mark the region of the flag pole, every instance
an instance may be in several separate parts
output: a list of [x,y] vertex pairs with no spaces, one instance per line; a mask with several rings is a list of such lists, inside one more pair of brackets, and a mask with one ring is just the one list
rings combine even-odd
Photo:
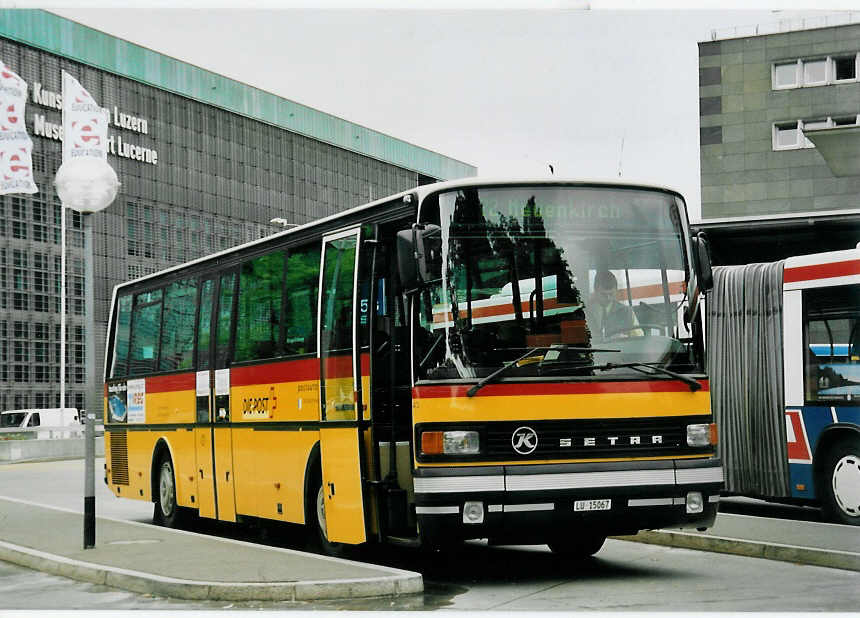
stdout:
[[61,262],[60,285],[60,382],[60,408],[65,408],[66,396],[65,397],[66,385],[66,211],[65,204],[60,203],[61,213]]

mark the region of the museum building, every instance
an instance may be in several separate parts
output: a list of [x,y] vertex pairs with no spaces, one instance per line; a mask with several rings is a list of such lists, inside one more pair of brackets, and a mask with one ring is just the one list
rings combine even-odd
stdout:
[[[110,296],[116,284],[283,230],[273,219],[299,225],[424,183],[476,175],[475,167],[150,50],[42,10],[0,10],[0,60],[27,83],[26,126],[33,143],[32,166],[38,193],[0,195],[0,409],[59,406],[60,322],[61,207],[52,182],[62,161],[62,70],[74,76],[110,114],[108,158],[122,185],[113,205],[94,215],[96,382],[100,379]],[[67,406],[101,408],[98,391],[87,404],[84,253],[80,215],[67,211]]]

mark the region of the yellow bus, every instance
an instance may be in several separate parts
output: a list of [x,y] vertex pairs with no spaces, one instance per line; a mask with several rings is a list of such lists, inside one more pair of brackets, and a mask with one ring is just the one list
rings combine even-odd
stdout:
[[369,542],[440,547],[467,539],[486,538],[492,543],[547,543],[553,551],[580,558],[597,552],[607,536],[666,526],[706,528],[714,521],[723,480],[704,364],[700,299],[711,283],[705,241],[690,236],[685,203],[677,192],[656,186],[553,181],[485,181],[471,179],[424,186],[115,287],[105,363],[106,483],[117,496],[154,502],[154,521],[172,527],[189,515],[232,522],[259,519],[305,524],[311,537],[328,553]]

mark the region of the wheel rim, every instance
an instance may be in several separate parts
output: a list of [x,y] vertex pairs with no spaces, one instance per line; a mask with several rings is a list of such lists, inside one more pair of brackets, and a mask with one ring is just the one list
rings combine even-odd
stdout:
[[327,528],[325,512],[324,497],[324,492],[322,487],[320,487],[318,493],[316,505],[317,513],[317,521],[320,529],[325,539],[327,539]]
[[853,455],[848,455],[841,458],[835,465],[833,469],[832,482],[833,496],[838,506],[842,512],[851,517],[860,517],[860,457]]
[[168,517],[172,514],[175,507],[174,499],[175,493],[174,483],[172,469],[169,463],[165,462],[161,467],[160,482],[159,484],[160,488],[159,493],[161,510],[163,515]]

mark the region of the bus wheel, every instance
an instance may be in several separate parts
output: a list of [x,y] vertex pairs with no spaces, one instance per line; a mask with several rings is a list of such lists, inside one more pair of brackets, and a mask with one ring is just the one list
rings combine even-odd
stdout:
[[169,456],[165,454],[161,458],[157,470],[158,479],[155,498],[153,519],[155,524],[175,529],[179,525],[181,508],[177,506],[175,476],[172,462]]
[[843,438],[829,450],[824,468],[825,474],[821,480],[822,486],[822,509],[829,520],[834,522],[852,525],[860,525],[860,438]]
[[600,535],[578,536],[574,535],[556,539],[547,543],[551,551],[555,554],[569,558],[576,559],[585,559],[597,553],[602,547],[607,537]]
[[312,491],[307,500],[306,511],[306,524],[315,528],[311,531],[312,538],[316,540],[316,544],[325,554],[342,557],[347,554],[348,546],[341,543],[331,542],[328,539],[325,509],[325,495],[320,473],[316,473],[312,487],[316,488],[316,492]]

